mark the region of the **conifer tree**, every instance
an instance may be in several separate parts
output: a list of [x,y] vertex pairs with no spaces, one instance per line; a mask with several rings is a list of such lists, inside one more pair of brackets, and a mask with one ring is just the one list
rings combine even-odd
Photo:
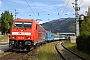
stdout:
[[3,12],[2,12],[0,20],[0,29],[2,33],[2,34],[6,34],[6,33],[10,32],[11,27],[13,20],[12,12],[10,15],[9,11],[5,11]]

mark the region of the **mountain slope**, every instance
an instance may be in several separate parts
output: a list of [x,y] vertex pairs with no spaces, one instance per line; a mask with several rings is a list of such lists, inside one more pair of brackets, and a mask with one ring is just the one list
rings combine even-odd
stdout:
[[75,32],[75,18],[60,18],[62,19],[52,20],[52,21],[41,24],[47,31],[50,31],[55,33],[59,32],[60,33],[68,33],[72,32],[70,33]]

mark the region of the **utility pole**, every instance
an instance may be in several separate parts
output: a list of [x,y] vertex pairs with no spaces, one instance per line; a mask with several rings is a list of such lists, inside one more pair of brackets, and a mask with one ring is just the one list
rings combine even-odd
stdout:
[[78,6],[78,5],[77,1],[79,0],[75,0],[75,15],[76,27],[76,38],[79,34],[79,16],[78,12],[80,9]]
[[15,20],[16,18],[16,14],[19,14],[16,12],[16,8],[15,11]]

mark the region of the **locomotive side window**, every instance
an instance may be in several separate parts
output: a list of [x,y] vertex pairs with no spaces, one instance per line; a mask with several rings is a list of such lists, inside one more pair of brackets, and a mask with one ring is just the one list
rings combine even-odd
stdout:
[[31,28],[32,27],[32,23],[30,22],[15,22],[14,25],[15,28]]

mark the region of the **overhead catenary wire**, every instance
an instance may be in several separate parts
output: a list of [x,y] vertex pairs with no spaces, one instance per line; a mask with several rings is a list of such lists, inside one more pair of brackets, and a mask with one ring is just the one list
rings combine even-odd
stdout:
[[[10,7],[7,1],[4,2],[3,0],[0,1],[3,2],[8,8],[10,8],[11,10],[13,10],[11,11],[12,14],[12,11],[15,12],[15,8],[10,6]],[[18,15],[22,16],[21,14]],[[13,15],[14,16],[14,15]],[[14,17],[15,18],[15,17]]]
[[[68,0],[68,1],[64,9],[63,10],[62,14],[60,16],[61,18],[63,14],[66,9],[66,8],[68,5],[70,1],[71,0]],[[66,0],[64,0],[64,1],[65,1]],[[62,7],[63,7],[63,6],[62,5]]]
[[[39,12],[38,13],[37,9],[35,9],[39,17],[40,17]],[[35,7],[36,7],[33,1],[31,0],[34,6]]]
[[[38,12],[36,8],[35,10],[37,11],[33,11],[33,10],[28,1],[26,0],[25,0],[28,6],[31,10],[30,12],[28,11],[22,13],[33,13],[35,17],[37,17],[36,14],[36,13],[40,16],[37,16],[41,18],[40,15],[41,13],[45,13],[46,15],[46,13],[51,15],[53,15],[47,12],[54,10],[57,10],[56,14],[57,13],[58,15],[59,12],[57,11],[63,9],[63,12],[61,12],[61,16],[63,14],[65,9],[66,9],[67,4],[68,6],[68,1],[67,3],[65,7],[66,8],[63,8],[63,4],[61,7],[57,8],[53,8],[52,10],[48,10],[44,11],[44,10],[40,12],[39,10]],[[10,7],[15,11],[15,8],[17,10],[18,14],[20,13],[21,16],[21,12],[18,12],[18,10],[14,7],[12,7],[10,5],[9,9]],[[31,0],[33,4],[34,7],[36,7],[33,1],[34,0]],[[8,3],[7,1],[7,5],[8,7]],[[64,0],[64,1],[65,1],[66,0]],[[31,16],[32,16],[32,15],[31,14]]]
[[82,0],[80,4],[78,5],[80,5],[85,1],[83,0]]
[[27,1],[28,0],[25,0],[25,1],[33,13],[35,17],[36,17],[36,16],[31,7]]
[[[66,9],[66,8],[68,5],[70,1],[71,0],[68,0],[68,1],[65,7],[62,12],[61,15],[59,14],[59,12],[56,13],[59,15],[60,15],[60,18],[62,14],[63,16],[63,14]],[[52,9],[52,10],[61,9],[62,9],[64,4],[63,4],[62,7],[54,9]],[[49,11],[42,11],[39,13],[47,12]],[[65,4],[65,0],[64,1]],[[51,10],[50,10],[50,11],[51,11]]]
[[14,10],[11,6],[7,6],[10,5],[5,1],[4,3],[3,0],[0,1],[2,2],[8,7],[12,10]]
[[[49,10],[45,11],[38,12],[41,13],[48,12],[53,10],[62,9],[64,4],[59,8],[55,8],[51,10],[47,11]],[[59,15],[59,12],[56,13]],[[63,4],[65,1],[66,0],[64,0]],[[67,4],[65,5],[68,5],[68,1]],[[63,10],[63,12],[62,15],[64,12]],[[66,7],[65,8],[66,10]]]
[[[50,10],[38,12],[36,8],[35,10],[37,11],[33,13],[42,13],[47,12],[52,10]],[[52,9],[53,10],[61,9],[63,7]],[[35,7],[36,7],[33,1],[31,0],[34,6]],[[26,12],[24,13],[28,13],[30,12]],[[30,13],[32,13],[31,11]]]
[[[80,6],[84,1],[85,0],[82,0],[79,5]],[[84,12],[84,9],[83,10]]]
[[51,10],[43,11],[39,12],[41,13],[50,11],[60,9],[63,7],[59,7],[61,8],[56,8]]
[[[38,15],[41,19],[40,14],[40,13],[44,13],[50,11],[52,11],[50,10],[38,12],[36,8],[35,10],[37,11],[35,12],[29,12],[32,13],[38,13]],[[54,10],[55,10],[63,8],[64,7],[59,7],[61,8],[57,8],[51,9]],[[27,3],[31,10],[33,11],[29,5],[28,3]],[[32,0],[31,0],[34,6],[35,8],[35,6]],[[57,12],[57,15],[59,15],[59,12]],[[24,1],[28,2],[26,0]],[[26,13],[27,13],[27,12],[26,11]],[[47,14],[48,16],[48,13]],[[31,15],[30,14],[30,16],[31,16]]]

